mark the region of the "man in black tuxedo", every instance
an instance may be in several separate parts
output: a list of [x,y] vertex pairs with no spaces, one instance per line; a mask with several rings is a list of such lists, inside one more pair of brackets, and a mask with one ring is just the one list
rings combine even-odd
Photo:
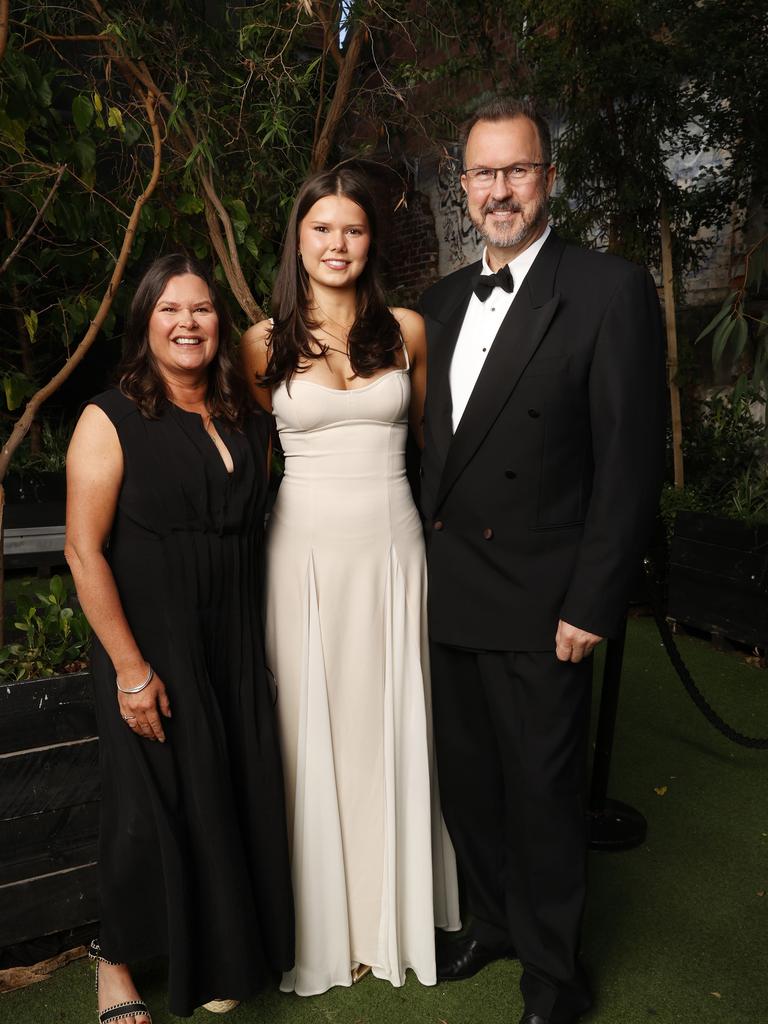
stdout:
[[483,259],[434,284],[422,298],[430,349],[421,491],[428,536],[429,606],[436,743],[444,813],[461,869],[469,927],[457,941],[438,943],[438,976],[442,979],[468,978],[492,959],[515,954],[524,966],[521,984],[525,1007],[521,1024],[571,1024],[590,1004],[589,990],[577,957],[585,891],[586,827],[586,765],[593,647],[618,629],[653,519],[662,475],[665,413],[663,343],[656,290],[646,270],[619,258],[564,243],[547,225],[547,202],[554,180],[548,127],[529,103],[500,99],[479,110],[468,125],[462,181],[470,216],[486,243]]

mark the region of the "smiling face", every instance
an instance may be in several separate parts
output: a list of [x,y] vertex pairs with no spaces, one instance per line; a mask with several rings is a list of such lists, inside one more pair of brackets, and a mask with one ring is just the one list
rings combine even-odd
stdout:
[[370,226],[366,213],[357,203],[343,195],[327,195],[315,202],[300,223],[298,245],[301,261],[311,282],[330,287],[343,287],[353,285],[364,271],[371,242]]
[[[555,177],[555,168],[537,168],[531,179],[522,183],[509,183],[503,174],[497,174],[492,184],[478,187],[463,174],[461,181],[467,196],[468,212],[474,225],[487,244],[492,261],[501,266],[527,247],[543,233],[547,220],[547,202]],[[539,136],[534,122],[523,116],[497,121],[478,121],[471,129],[466,145],[465,168],[485,167],[499,168],[517,164],[537,163],[542,160]]]
[[204,376],[218,349],[219,336],[218,317],[206,282],[195,274],[187,273],[169,278],[153,310],[148,323],[148,343],[161,376],[168,381]]

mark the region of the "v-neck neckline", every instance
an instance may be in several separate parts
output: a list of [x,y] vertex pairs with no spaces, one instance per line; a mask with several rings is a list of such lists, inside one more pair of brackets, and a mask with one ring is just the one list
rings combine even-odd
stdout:
[[217,458],[229,479],[233,478],[236,468],[235,455],[232,449],[225,439],[219,428],[215,417],[211,416],[211,421],[215,427],[222,444],[229,454],[232,464],[232,469],[230,470],[214,438],[206,428],[202,414],[194,411],[185,409],[174,402],[170,402],[173,408],[186,415],[195,417],[199,424],[201,430],[207,439],[209,444],[212,446]]

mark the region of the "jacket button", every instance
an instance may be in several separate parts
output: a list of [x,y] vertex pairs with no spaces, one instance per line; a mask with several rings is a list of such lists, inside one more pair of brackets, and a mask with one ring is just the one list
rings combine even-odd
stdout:
[[444,527],[444,523],[440,520],[436,520],[433,525],[433,528],[437,531],[441,531]]
[[540,416],[540,412],[534,409],[529,409],[528,412],[529,417],[534,418],[539,418]]
[[494,534],[492,528],[487,527],[482,530],[482,535],[484,539],[489,540],[493,538]]
[[515,479],[517,475],[516,472],[510,469],[506,469],[504,473],[506,478],[511,480]]

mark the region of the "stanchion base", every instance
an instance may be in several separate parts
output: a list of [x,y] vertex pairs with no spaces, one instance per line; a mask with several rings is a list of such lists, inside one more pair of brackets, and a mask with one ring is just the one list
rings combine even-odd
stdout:
[[620,851],[633,848],[643,843],[647,833],[647,822],[642,814],[627,804],[616,800],[606,799],[602,812],[589,812],[589,849],[604,851]]

